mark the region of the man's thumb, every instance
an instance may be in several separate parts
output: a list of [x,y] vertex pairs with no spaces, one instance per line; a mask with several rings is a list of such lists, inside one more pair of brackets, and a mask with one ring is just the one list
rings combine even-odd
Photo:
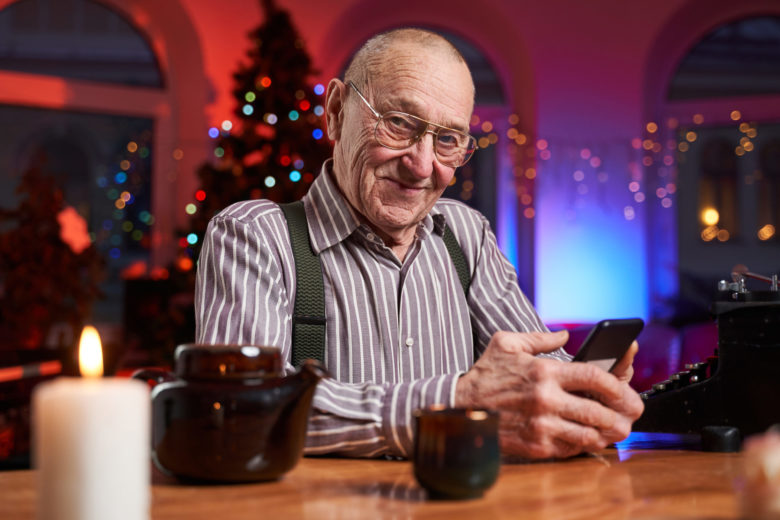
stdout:
[[551,352],[565,345],[569,337],[568,331],[564,329],[556,332],[546,333],[540,333],[530,334],[528,337],[529,341],[525,345],[525,351],[530,354],[534,355],[538,354]]

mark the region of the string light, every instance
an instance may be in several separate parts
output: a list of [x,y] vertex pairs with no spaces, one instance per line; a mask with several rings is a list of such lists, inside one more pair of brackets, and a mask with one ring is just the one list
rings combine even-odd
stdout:
[[703,209],[701,213],[701,222],[707,226],[712,226],[716,225],[719,221],[719,212],[715,208],[709,207]]
[[760,240],[765,241],[771,239],[775,234],[775,228],[772,224],[768,224],[763,226],[758,230],[757,235]]

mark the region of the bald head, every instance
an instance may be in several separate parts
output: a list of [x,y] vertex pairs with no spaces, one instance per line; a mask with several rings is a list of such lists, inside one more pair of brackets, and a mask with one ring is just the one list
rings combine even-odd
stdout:
[[423,49],[429,54],[438,54],[443,57],[466,65],[465,60],[459,51],[451,43],[441,36],[431,31],[415,28],[400,28],[381,33],[374,36],[364,43],[354,56],[345,73],[345,82],[351,81],[358,85],[366,85],[368,78],[381,76],[386,70],[386,62],[398,49],[411,47]]

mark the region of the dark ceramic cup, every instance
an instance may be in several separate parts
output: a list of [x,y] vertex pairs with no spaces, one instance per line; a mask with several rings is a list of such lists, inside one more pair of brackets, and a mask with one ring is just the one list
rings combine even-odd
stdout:
[[432,499],[461,499],[478,498],[496,482],[500,467],[500,451],[498,437],[499,413],[489,410],[453,408],[419,409],[415,414],[416,429],[414,459],[414,472],[417,480],[428,492]]

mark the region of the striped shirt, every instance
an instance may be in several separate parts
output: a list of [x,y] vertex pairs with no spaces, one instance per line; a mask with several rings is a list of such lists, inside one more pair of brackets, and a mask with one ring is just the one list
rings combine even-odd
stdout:
[[[411,455],[413,437],[413,411],[436,404],[455,406],[456,379],[474,364],[473,326],[478,336],[477,355],[483,352],[495,331],[547,331],[543,323],[519,287],[513,267],[500,252],[487,220],[478,212],[455,200],[441,199],[418,226],[416,237],[403,262],[358,218],[331,178],[329,160],[303,200],[313,249],[319,256],[323,271],[327,320],[325,362],[331,377],[317,385],[306,443],[306,454],[332,453],[348,456]],[[286,221],[278,205],[265,199],[235,203],[214,217],[209,224],[198,265],[196,293],[197,341],[204,343],[235,343],[280,346],[288,373],[295,371],[290,362],[292,318],[296,287],[296,276]],[[463,250],[471,275],[468,302],[442,238],[445,220]],[[565,359],[566,354],[559,351],[551,356]]]

